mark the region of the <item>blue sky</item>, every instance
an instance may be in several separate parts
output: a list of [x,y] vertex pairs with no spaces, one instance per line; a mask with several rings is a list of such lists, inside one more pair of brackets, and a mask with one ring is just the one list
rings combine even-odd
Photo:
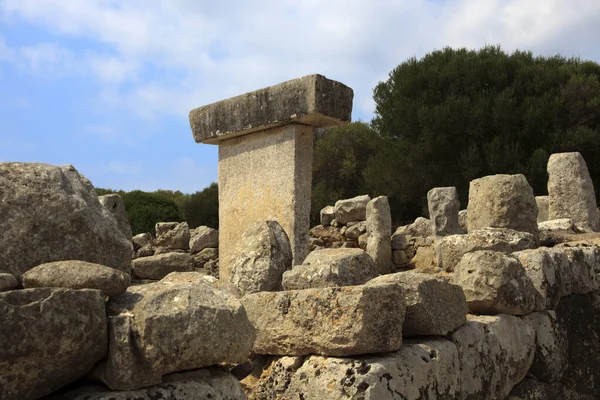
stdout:
[[476,48],[489,44],[501,44],[505,50],[532,50],[535,54],[575,56],[600,62],[600,0],[453,0],[437,1],[415,0],[261,0],[247,1],[225,0],[0,0],[0,161],[43,162],[53,164],[72,164],[98,187],[131,190],[179,189],[190,194],[217,180],[217,147],[194,143],[187,119],[189,109],[308,74],[319,73],[348,85],[355,90],[353,119],[371,120],[373,110],[372,89],[400,62],[446,46]]

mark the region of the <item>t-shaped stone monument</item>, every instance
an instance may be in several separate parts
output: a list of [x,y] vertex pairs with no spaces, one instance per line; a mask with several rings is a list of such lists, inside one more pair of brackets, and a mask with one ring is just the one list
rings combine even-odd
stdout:
[[219,265],[221,279],[227,280],[229,276],[230,254],[246,229],[253,222],[264,220],[277,220],[289,236],[294,257],[294,265],[302,263],[308,252],[308,237],[311,196],[313,129],[344,124],[350,121],[352,108],[353,92],[351,88],[320,75],[310,75],[194,109],[188,114],[195,142],[219,145],[218,181],[219,187]]

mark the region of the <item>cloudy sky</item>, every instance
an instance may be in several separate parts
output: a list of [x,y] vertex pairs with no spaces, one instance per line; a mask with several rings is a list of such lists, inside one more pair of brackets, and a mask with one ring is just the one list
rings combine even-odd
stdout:
[[600,62],[600,0],[252,0],[0,0],[0,161],[31,161],[73,165],[98,187],[131,190],[177,189],[190,193],[200,190],[217,178],[217,147],[194,143],[187,119],[189,109],[308,74],[319,73],[348,85],[355,90],[353,119],[369,121],[373,111],[372,90],[393,68],[411,56],[419,57],[444,46],[478,48],[488,44],[501,44],[506,51],[521,49],[544,55],[559,53]]

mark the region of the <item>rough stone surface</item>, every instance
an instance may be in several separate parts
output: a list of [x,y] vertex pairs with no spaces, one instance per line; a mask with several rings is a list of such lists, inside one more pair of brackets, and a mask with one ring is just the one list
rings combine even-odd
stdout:
[[250,319],[257,330],[257,337],[252,351],[257,354],[294,355],[316,354],[328,356],[343,356],[399,350],[402,342],[402,327],[405,311],[404,293],[396,284],[310,289],[279,292],[262,292],[243,296],[242,301]]
[[366,207],[371,199],[368,195],[361,195],[353,198],[339,200],[336,202],[334,207],[335,211],[335,219],[340,223],[344,225],[353,221],[366,221]]
[[9,163],[0,163],[0,230],[2,234],[0,241],[0,271],[19,276],[35,266],[48,262],[77,259],[109,266],[129,273],[133,250],[131,242],[120,231],[114,218],[99,202],[94,188],[91,183],[71,166],[54,166],[38,163]]
[[137,251],[141,248],[149,244],[151,244],[152,239],[152,235],[149,233],[141,233],[132,237],[132,241],[134,248],[135,251]]
[[541,248],[522,251],[513,253],[513,256],[517,257],[524,268],[527,276],[532,283],[536,291],[536,302],[535,311],[539,311],[555,309],[562,295],[561,265],[564,261],[564,255],[558,250],[541,247]]
[[0,294],[0,315],[2,319],[0,326],[0,398],[26,400],[40,398],[83,376],[90,371],[96,362],[106,355],[107,349],[106,315],[104,298],[99,290],[79,290],[44,288],[11,291]]
[[219,234],[218,230],[211,228],[207,226],[200,226],[191,231],[191,236],[189,244],[190,253],[195,254],[200,252],[206,248],[218,248],[219,244]]
[[422,272],[433,273],[438,271],[437,265],[435,257],[435,251],[434,246],[430,245],[417,247],[416,254],[412,258],[409,263],[412,268],[417,269]]
[[600,224],[593,184],[585,161],[579,152],[565,153],[552,154],[549,159],[547,167],[548,174],[549,220],[555,219],[568,218],[573,220],[576,225],[595,231],[600,231]]
[[443,238],[435,244],[436,259],[438,267],[448,272],[452,272],[464,254],[475,251],[482,250],[491,250],[501,252],[510,253],[527,249],[532,249],[537,247],[535,237],[531,234],[523,232],[519,232],[509,229],[488,228],[480,230],[472,231],[465,235],[451,235]]
[[340,400],[344,399],[389,400],[399,399],[414,400],[426,399],[455,400],[460,390],[458,357],[456,346],[445,339],[431,339],[409,340],[396,352],[380,355],[346,358],[311,356],[305,360],[299,357],[282,357],[274,360],[269,364],[250,399],[271,399]]
[[514,175],[499,174],[476,179],[470,182],[467,223],[469,232],[475,230],[489,227],[498,228],[507,228],[530,233],[538,237],[537,216],[538,212],[534,194],[532,189],[524,175],[520,174]]
[[129,222],[127,214],[123,200],[120,195],[116,194],[106,194],[108,195],[98,196],[98,198],[103,207],[109,211],[112,214],[116,221],[120,231],[123,233],[128,240],[132,240],[132,231],[131,226]]
[[290,123],[308,125],[311,129],[337,125],[350,121],[352,109],[353,91],[349,87],[320,75],[310,75],[272,86],[191,110],[189,114],[189,119],[194,139],[199,143],[219,143],[225,139]]
[[163,383],[137,390],[121,391],[111,391],[106,386],[98,384],[94,385],[90,384],[63,391],[49,397],[44,400],[129,400],[133,399],[140,400],[156,400],[160,399],[179,400],[197,400],[201,399],[222,400],[242,400],[246,399],[239,382],[233,375],[221,369],[215,367],[180,373],[168,374],[163,379]]
[[[404,230],[405,234],[412,236],[423,237],[428,237],[432,235],[432,225],[430,220],[426,218],[422,217],[418,217],[413,223],[405,227]],[[399,227],[396,231],[396,233],[400,232],[402,227]]]
[[578,231],[578,230],[574,223],[571,219],[565,218],[566,219],[549,220],[542,222],[538,223],[538,228],[540,232],[545,231],[569,231],[574,233]]
[[229,279],[231,253],[239,243],[243,234],[252,223],[269,220],[277,220],[289,237],[294,259],[293,265],[301,264],[309,251],[309,239],[312,174],[313,131],[310,126],[294,124],[259,132],[243,137],[229,139],[219,143],[219,231],[220,275],[223,280]]
[[[358,240],[360,236],[366,233],[367,231],[367,222],[365,221],[361,221],[349,227],[345,231],[344,235],[347,239]],[[390,226],[390,230],[391,232],[391,228]]]
[[335,217],[335,207],[333,206],[327,206],[320,210],[320,221],[321,225],[325,226],[329,226]]
[[468,322],[450,335],[450,340],[457,346],[460,370],[461,393],[456,398],[461,400],[494,399],[504,399],[510,392],[513,387],[525,377],[533,361],[535,352],[535,341],[533,328],[515,316],[499,315],[497,316],[469,316]]
[[540,381],[551,382],[556,382],[560,380],[563,372],[568,363],[568,346],[566,332],[564,328],[559,325],[555,311],[546,311],[542,312],[536,312],[523,317],[523,320],[534,329],[536,347],[534,360],[530,369],[529,375]]
[[275,221],[260,221],[249,226],[235,249],[231,254],[229,276],[229,281],[234,285],[239,288],[242,294],[264,291],[282,290],[282,273],[292,268],[292,253],[289,240],[281,225]]
[[293,267],[293,269],[285,272],[283,275],[283,290],[290,290],[344,286],[359,285],[364,283],[378,275],[378,269],[371,257],[364,251],[360,249],[342,248],[337,249],[322,249],[316,250],[310,253],[302,265]]
[[97,264],[80,261],[71,260],[69,261],[60,261],[43,264],[33,268],[24,274],[21,279],[24,288],[49,287],[60,287],[74,289],[94,289],[101,290],[105,296],[116,296],[124,293],[131,281],[131,276],[118,270],[112,268]]
[[367,248],[367,252],[375,262],[378,268],[378,273],[383,274],[389,273],[393,270],[391,239],[391,230],[392,228],[390,207],[387,196],[380,196],[369,201],[366,207]]
[[170,229],[164,229],[168,226],[164,225],[159,227],[159,224],[166,224],[164,223],[158,223],[155,229],[157,233],[157,236],[155,240],[155,245],[158,247],[162,247],[169,250],[188,250],[190,243],[190,230],[187,222],[183,222],[177,224]]
[[0,292],[3,292],[13,290],[19,287],[19,281],[16,277],[11,274],[5,273],[0,273]]
[[97,365],[93,375],[114,390],[131,390],[150,385],[161,384],[161,376],[174,372],[200,368],[222,362],[236,363],[245,361],[251,348],[254,338],[254,330],[248,319],[241,303],[232,295],[216,289],[210,285],[190,279],[190,282],[169,280],[130,287],[124,294],[110,299],[107,305],[108,319],[109,353],[107,359]]
[[509,395],[505,400],[590,400],[595,400],[595,397],[581,394],[570,390],[560,383],[549,383],[543,382],[533,379],[526,378],[515,386]]
[[527,275],[524,268],[517,258],[498,252],[484,250],[465,254],[454,270],[453,282],[463,287],[470,313],[493,314],[503,313],[517,315],[523,315],[531,313],[534,309],[536,304],[536,290]]
[[535,198],[536,204],[538,208],[538,215],[537,220],[538,224],[549,220],[549,201],[548,196],[536,196]]
[[192,271],[193,267],[192,257],[186,253],[170,252],[136,259],[132,261],[132,272],[135,278],[146,279],[160,280],[168,274],[172,272],[181,272]]
[[193,255],[194,268],[201,268],[209,261],[218,259],[219,255],[218,248],[206,248],[199,252]]
[[146,257],[150,256],[155,255],[156,251],[156,249],[151,243],[147,243],[135,251],[134,258]]
[[569,264],[561,265],[560,274],[564,294],[584,294],[600,289],[600,246],[579,246],[575,247],[568,244],[565,244],[555,247],[566,254]]
[[179,222],[159,222],[155,224],[155,233],[156,237],[158,237],[162,236],[169,231],[174,229],[178,226]]
[[441,187],[431,189],[427,195],[428,206],[432,229],[432,234],[436,236],[443,236],[462,233],[459,222],[458,214],[460,210],[460,205],[457,192],[456,187]]
[[459,211],[459,225],[463,232],[467,233],[468,232],[467,221],[467,210],[465,209]]
[[460,286],[450,283],[446,279],[439,277],[411,271],[380,276],[368,282],[370,284],[394,283],[399,285],[405,294],[406,312],[403,329],[403,336],[439,335],[443,336],[465,323],[468,310],[465,296]]

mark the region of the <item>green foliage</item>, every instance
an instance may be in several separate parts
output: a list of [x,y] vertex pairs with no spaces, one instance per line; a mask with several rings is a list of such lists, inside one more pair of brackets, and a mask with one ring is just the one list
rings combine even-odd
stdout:
[[122,196],[131,226],[134,235],[141,233],[148,232],[154,233],[154,227],[157,222],[178,222],[183,221],[183,216],[179,208],[173,199],[163,194],[157,193],[150,193],[139,190],[135,190],[130,192],[125,192]]
[[185,198],[182,204],[182,209],[186,220],[192,229],[201,225],[205,225],[218,230],[219,225],[218,204],[218,187],[217,183],[212,183],[212,184],[200,192],[197,192]]

